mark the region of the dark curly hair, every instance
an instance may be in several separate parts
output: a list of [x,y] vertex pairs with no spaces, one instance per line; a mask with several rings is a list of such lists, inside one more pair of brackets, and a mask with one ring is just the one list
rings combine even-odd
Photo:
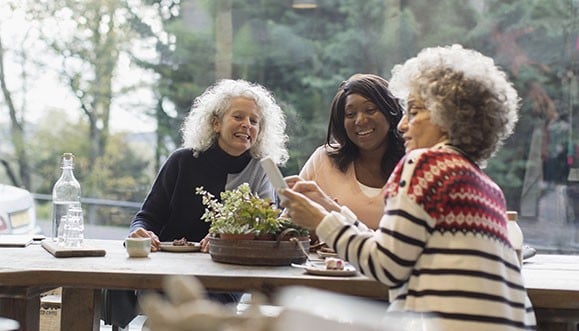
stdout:
[[404,154],[404,149],[403,140],[397,128],[398,123],[403,116],[403,112],[398,100],[393,96],[388,87],[389,85],[388,81],[381,77],[373,74],[356,74],[340,84],[331,104],[331,110],[326,139],[326,144],[329,148],[328,154],[339,170],[345,172],[348,167],[359,155],[359,148],[348,138],[344,124],[346,97],[351,94],[358,94],[374,103],[390,124],[390,128],[387,135],[388,147],[382,158],[381,166],[384,172],[388,175],[392,172],[397,163]]

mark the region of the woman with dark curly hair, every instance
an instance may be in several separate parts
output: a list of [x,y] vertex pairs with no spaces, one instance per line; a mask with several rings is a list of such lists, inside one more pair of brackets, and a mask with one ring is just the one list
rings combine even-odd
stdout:
[[282,193],[286,198],[283,203],[294,222],[316,231],[317,235],[366,275],[390,286],[390,311],[421,313],[432,328],[443,330],[527,330],[536,328],[534,313],[524,285],[517,255],[507,236],[506,202],[502,190],[481,168],[512,132],[516,122],[519,99],[507,76],[495,65],[493,60],[473,50],[468,50],[459,45],[427,48],[411,59],[393,69],[390,88],[394,95],[406,101],[405,114],[398,126],[403,136],[407,153],[399,163],[386,184],[386,206],[378,231],[369,231],[351,211],[337,205],[312,182],[299,182]]
[[[402,116],[402,110],[397,99],[392,95],[388,88],[388,83],[384,78],[371,74],[356,74],[341,83],[331,105],[331,110],[325,145],[318,148],[310,157],[300,172],[300,179],[316,181],[319,186],[336,201],[352,210],[369,228],[376,229],[384,211],[384,185],[397,163],[404,154],[403,140],[396,127]],[[288,177],[289,182],[297,181],[298,177]]]

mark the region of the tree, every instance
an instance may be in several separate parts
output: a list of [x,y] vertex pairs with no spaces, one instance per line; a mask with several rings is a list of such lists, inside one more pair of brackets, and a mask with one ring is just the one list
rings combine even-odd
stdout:
[[[26,93],[21,93],[26,91],[28,82],[28,65],[30,61],[26,49],[29,34],[25,32],[14,48],[12,54],[19,60],[20,74],[20,84],[16,85],[21,89],[17,91],[16,95],[24,95],[20,103],[15,102],[14,94],[8,83],[8,74],[5,69],[7,61],[6,56],[8,51],[5,47],[1,33],[4,28],[1,23],[9,21],[8,17],[0,19],[0,86],[5,105],[7,106],[10,120],[10,136],[15,155],[16,161],[18,165],[17,176],[7,160],[2,159],[5,168],[14,185],[31,189],[31,166],[26,144],[26,126],[25,115],[27,110],[26,103]],[[6,8],[9,8],[9,13],[3,13],[12,16],[18,10],[17,6],[12,2],[8,2]]]
[[12,94],[7,84],[5,68],[5,51],[1,35],[0,36],[0,85],[5,102],[8,109],[10,120],[10,133],[13,146],[15,151],[18,164],[18,170],[19,177],[17,178],[6,160],[2,159],[4,166],[14,185],[18,186],[22,186],[26,188],[30,188],[30,176],[28,156],[26,151],[25,138],[25,124],[23,117],[24,109],[19,110],[13,100]]
[[43,40],[54,52],[61,64],[59,71],[62,78],[78,101],[79,110],[86,116],[89,124],[90,157],[91,165],[96,164],[96,160],[103,155],[107,144],[111,106],[114,95],[113,84],[121,53],[128,45],[132,36],[124,21],[123,16],[126,12],[125,3],[120,0],[88,0],[84,1],[64,0],[52,0],[42,2],[32,1],[28,3],[28,9],[35,19],[40,21],[51,29],[44,28]]

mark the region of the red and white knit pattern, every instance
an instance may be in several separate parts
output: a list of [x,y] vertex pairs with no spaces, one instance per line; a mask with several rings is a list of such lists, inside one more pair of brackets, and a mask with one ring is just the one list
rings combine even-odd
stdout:
[[441,145],[434,148],[413,151],[402,160],[390,178],[386,188],[386,209],[378,231],[370,232],[346,211],[328,215],[317,229],[318,237],[333,246],[340,255],[355,265],[365,274],[390,286],[390,310],[425,313],[436,329],[445,330],[518,330],[535,328],[534,314],[526,293],[516,255],[507,238],[505,200],[501,189],[472,162],[451,148]]

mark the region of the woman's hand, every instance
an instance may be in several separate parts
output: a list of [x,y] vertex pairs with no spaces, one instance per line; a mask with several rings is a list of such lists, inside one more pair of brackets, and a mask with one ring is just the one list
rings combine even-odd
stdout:
[[160,248],[160,241],[158,237],[154,232],[150,231],[148,231],[142,228],[139,228],[129,234],[129,237],[136,238],[140,237],[145,238],[151,238],[151,251],[155,252],[159,250]]
[[306,181],[299,179],[301,180],[294,181],[290,188],[294,191],[302,194],[314,202],[318,203],[328,211],[340,211],[340,205],[329,196],[318,186],[316,182],[312,181]]
[[291,189],[284,189],[280,192],[286,199],[282,202],[282,206],[286,208],[286,212],[291,218],[293,223],[300,225],[310,230],[314,230],[328,213],[323,206],[313,201],[303,194],[302,194]]
[[209,240],[210,234],[208,234],[200,241],[201,251],[201,252],[208,253],[209,247]]
[[284,179],[287,184],[289,188],[293,189],[293,188],[297,182],[305,181],[304,180],[304,179],[297,175],[289,175],[291,176],[284,177]]

